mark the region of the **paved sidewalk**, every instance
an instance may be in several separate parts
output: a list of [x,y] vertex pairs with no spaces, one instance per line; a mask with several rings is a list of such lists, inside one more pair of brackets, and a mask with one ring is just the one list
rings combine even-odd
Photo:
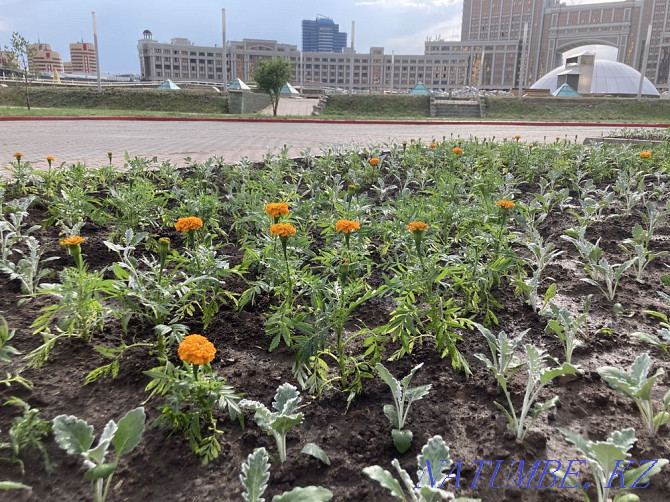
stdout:
[[[318,99],[313,98],[295,97],[281,97],[279,101],[278,110],[278,116],[311,116],[313,109],[318,103]],[[272,105],[259,112],[263,115],[273,116]]]
[[287,145],[291,156],[299,156],[305,148],[316,154],[333,146],[361,147],[372,144],[383,144],[415,139],[427,142],[451,137],[510,138],[517,134],[522,136],[521,141],[543,141],[552,142],[558,137],[582,142],[585,137],[606,135],[613,127],[608,125],[587,127],[526,125],[437,123],[400,124],[396,123],[361,124],[322,122],[286,122],[178,121],[98,120],[27,120],[23,121],[0,121],[0,167],[4,167],[12,160],[12,153],[19,152],[36,167],[46,167],[45,156],[54,155],[57,162],[85,162],[88,166],[97,167],[107,163],[107,151],[113,152],[116,165],[121,165],[124,152],[128,152],[131,157],[157,157],[159,161],[169,160],[181,166],[186,156],[196,161],[203,161],[215,155],[223,156],[226,162],[235,162],[244,157],[254,161],[260,160],[269,152],[277,152]]

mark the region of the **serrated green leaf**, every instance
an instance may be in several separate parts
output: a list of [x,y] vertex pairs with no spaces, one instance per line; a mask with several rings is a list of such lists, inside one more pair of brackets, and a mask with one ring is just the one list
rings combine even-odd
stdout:
[[302,423],[304,416],[302,413],[298,413],[298,414],[286,416],[281,415],[273,418],[272,422],[270,423],[270,427],[280,435],[284,435],[293,427]]
[[389,372],[387,368],[380,363],[376,363],[375,367],[379,376],[389,387],[394,397],[398,402],[402,397],[402,392],[400,382]]
[[330,459],[322,448],[316,444],[312,442],[305,444],[300,453],[313,456],[319,460],[326,465],[330,465]]
[[594,457],[602,468],[605,473],[612,473],[618,461],[629,458],[630,456],[624,447],[611,443],[599,441],[601,442],[594,442],[590,445],[592,453]]
[[624,471],[623,476],[624,482],[624,486],[631,487],[645,471],[649,470],[639,481],[637,484],[641,486],[646,485],[651,477],[659,473],[664,466],[668,464],[668,459],[659,459],[652,467],[650,462],[645,463],[633,469]]
[[543,412],[550,408],[555,407],[559,400],[559,396],[553,396],[552,398],[540,404],[536,404],[534,408],[531,413],[533,418],[537,417]]
[[132,452],[140,440],[145,428],[146,415],[143,407],[138,407],[128,412],[119,420],[117,429],[112,440],[112,444],[115,450],[117,458],[127,453]]
[[88,470],[84,475],[86,479],[93,481],[101,479],[105,479],[112,475],[117,467],[117,463],[107,463],[98,465]]
[[408,389],[406,391],[406,398],[408,405],[414,402],[423,398],[427,394],[428,394],[433,384],[428,384]]
[[580,372],[577,368],[570,363],[564,362],[561,367],[555,368],[550,369],[542,371],[540,378],[541,385],[544,385],[555,378],[559,376],[568,375],[574,375]]
[[557,292],[557,288],[556,283],[552,283],[548,288],[545,293],[543,300],[543,301],[545,305],[552,299],[556,296]]
[[87,451],[85,454],[88,458],[96,464],[102,464],[104,461],[110,444],[117,429],[117,424],[111,419],[106,425],[96,447]]
[[333,496],[332,492],[326,488],[313,486],[309,486],[307,487],[297,487],[290,491],[273,497],[272,502],[327,502],[331,500]]
[[264,502],[263,494],[267,487],[270,475],[270,470],[269,457],[267,451],[261,447],[254,450],[247,458],[247,462],[242,464],[242,472],[240,475],[240,480],[246,491],[242,493],[242,497],[245,502]]
[[439,478],[442,479],[445,474],[444,471],[450,468],[452,462],[450,458],[449,449],[440,435],[435,435],[426,442],[417,458],[417,476],[419,479],[427,465],[427,461],[429,461],[435,479]]
[[400,484],[389,471],[383,469],[382,467],[375,465],[363,469],[363,473],[380,484],[384,488],[388,489],[391,493],[391,495],[405,502],[407,502]]
[[93,430],[93,426],[88,425],[84,420],[81,420],[74,416],[60,415],[53,419],[52,424],[52,430],[56,441],[60,447],[64,449],[70,454],[79,454],[88,451],[94,441]]
[[298,407],[301,398],[297,388],[289,383],[284,383],[278,387],[272,405],[281,415],[291,415]]

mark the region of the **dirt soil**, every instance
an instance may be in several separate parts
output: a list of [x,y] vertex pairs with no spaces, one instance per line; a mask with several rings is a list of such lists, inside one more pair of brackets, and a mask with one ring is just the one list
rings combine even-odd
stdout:
[[[541,397],[561,396],[558,407],[542,415],[522,444],[506,430],[506,419],[493,402],[505,400],[492,377],[473,354],[490,352],[478,331],[467,332],[459,346],[474,374],[469,378],[453,371],[448,360],[439,358],[432,346],[419,347],[411,356],[386,365],[395,376],[404,376],[415,364],[424,363],[412,384],[433,383],[431,394],[413,405],[407,427],[415,433],[412,448],[402,456],[395,451],[382,405],[391,402],[389,390],[379,379],[370,380],[346,413],[346,395],[331,390],[304,406],[305,421],[288,434],[288,461],[282,466],[274,459],[266,499],[297,486],[320,485],[333,491],[335,501],[390,501],[390,493],[362,474],[362,468],[376,464],[392,471],[391,460],[396,457],[415,479],[416,457],[429,437],[438,434],[445,439],[454,460],[461,462],[460,488],[453,490],[459,496],[479,497],[485,501],[557,501],[582,500],[574,489],[490,488],[491,464],[485,464],[475,489],[470,489],[479,460],[502,460],[501,475],[507,476],[513,460],[522,459],[529,465],[540,459],[560,460],[565,468],[569,460],[582,458],[555,428],[564,427],[594,439],[605,439],[612,431],[634,426],[638,437],[631,456],[638,461],[670,456],[670,431],[665,425],[656,439],[645,436],[637,408],[600,379],[595,369],[606,364],[626,368],[640,352],[649,351],[655,366],[666,370],[656,389],[658,401],[670,384],[670,361],[659,351],[628,336],[633,331],[653,331],[658,322],[642,311],[667,309],[656,293],[667,270],[662,257],[650,263],[644,284],[636,282],[631,272],[623,278],[616,299],[625,309],[618,316],[596,288],[580,281],[584,271],[574,264],[578,254],[572,245],[555,237],[554,242],[567,252],[547,270],[558,284],[559,300],[576,312],[581,310],[581,297],[594,292],[594,301],[584,346],[577,350],[573,361],[583,369],[583,376],[550,384]],[[81,340],[60,340],[43,368],[22,373],[35,384],[32,393],[16,386],[0,389],[0,402],[15,394],[39,409],[47,420],[65,412],[87,420],[98,435],[109,418],[117,420],[128,410],[144,404],[149,425],[138,448],[121,460],[108,501],[189,501],[241,499],[240,466],[255,447],[264,446],[272,456],[276,453],[275,441],[248,419],[244,430],[237,422],[226,421],[222,452],[218,460],[205,468],[182,437],[152,424],[157,417],[158,398],[145,403],[148,378],[142,373],[156,364],[145,349],[134,350],[123,359],[119,378],[83,385],[87,372],[106,362]],[[285,347],[268,354],[269,339],[263,333],[264,316],[269,312],[267,300],[240,312],[223,307],[206,332],[218,350],[213,367],[247,398],[269,404],[279,383],[295,382],[291,370],[293,356]],[[50,437],[45,443],[58,468],[48,476],[38,453],[25,456],[26,472],[23,476],[15,465],[1,461],[0,478],[20,481],[33,487],[32,492],[3,492],[2,500],[84,501],[92,499],[92,491],[79,458],[64,453]],[[505,307],[497,312],[501,328],[511,334],[530,327],[528,339],[561,360],[563,351],[557,338],[544,332],[546,322],[513,294],[513,286],[504,283],[495,293]],[[11,344],[25,354],[40,345],[41,339],[29,327],[49,298],[37,298],[18,308],[19,284],[4,276],[0,284],[0,310],[17,333]],[[90,269],[101,269],[117,259],[103,244],[107,231],[87,224],[82,235],[87,238],[84,252]],[[629,234],[635,218],[623,222],[612,220],[595,224],[588,238],[600,236],[605,251],[619,257],[617,243]],[[646,502],[668,501],[670,490],[670,468],[665,468],[646,488],[634,491]],[[388,317],[389,305],[375,301],[356,313],[359,323],[377,322]],[[53,241],[47,256],[60,256],[54,269],[69,263],[53,227],[37,233],[40,242]],[[310,440],[322,446],[332,461],[330,467],[298,452]],[[117,322],[109,322],[96,342],[113,346],[119,343],[122,332]],[[651,248],[656,251],[670,251],[670,227],[665,225],[658,229]],[[0,407],[1,438],[6,434],[18,410],[13,406]],[[575,223],[567,216],[553,215],[548,230],[556,235]],[[147,338],[145,326],[134,326],[126,340]],[[510,387],[518,402],[522,399],[523,383],[517,378]],[[3,363],[2,373],[17,370],[23,363],[18,357],[10,364]],[[47,212],[33,207],[30,221],[39,224]],[[579,478],[582,483],[591,477],[584,471]]]

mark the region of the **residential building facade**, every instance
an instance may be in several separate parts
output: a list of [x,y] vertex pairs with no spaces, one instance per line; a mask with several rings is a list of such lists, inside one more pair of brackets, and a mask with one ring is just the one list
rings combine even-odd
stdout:
[[[481,61],[484,45],[449,41],[427,41],[424,55],[403,55],[387,54],[383,47],[372,47],[369,53],[349,53],[299,52],[296,45],[279,43],[273,40],[253,39],[227,42],[226,66],[228,83],[238,78],[246,82],[252,81],[255,69],[260,61],[266,59],[287,58],[293,66],[292,83],[306,87],[333,87],[348,88],[351,82],[354,90],[379,92],[409,90],[421,80],[430,89],[442,89],[484,85]],[[138,44],[142,80],[152,80],[199,81],[221,83],[223,78],[221,71],[223,58],[222,47],[196,46],[186,39],[176,37],[169,43],[161,43],[154,40],[145,31],[145,36]],[[514,85],[516,76],[515,71],[520,49],[519,43],[492,43],[494,54],[502,54],[508,63],[504,68],[508,74],[497,75],[499,80],[486,82],[491,88],[508,88]]]
[[51,72],[55,70],[63,72],[63,61],[60,53],[54,50],[50,44],[37,43],[35,44],[29,44],[29,53],[30,57],[29,62],[29,68],[32,73]]
[[81,42],[69,44],[70,56],[71,61],[63,63],[66,73],[81,73],[92,74],[97,73],[98,65],[96,56],[95,45],[91,43]]
[[302,20],[302,50],[305,52],[331,52],[340,53],[347,45],[347,34],[339,31],[339,25],[335,23],[332,19],[324,16],[317,16],[316,20]]
[[223,68],[223,51],[222,47],[197,46],[185,38],[174,38],[168,43],[161,43],[153,40],[152,33],[146,29],[143,33],[143,39],[138,42],[141,76],[142,80],[162,80],[166,79],[211,82],[222,82],[224,77]]

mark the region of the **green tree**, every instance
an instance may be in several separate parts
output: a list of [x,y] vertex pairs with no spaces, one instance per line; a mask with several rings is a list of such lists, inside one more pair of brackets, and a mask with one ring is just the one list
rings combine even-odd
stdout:
[[10,41],[10,45],[5,47],[5,51],[7,55],[6,65],[11,68],[17,70],[21,75],[24,91],[24,95],[27,108],[30,110],[30,98],[29,89],[31,80],[30,61],[33,60],[35,50],[30,45],[28,41],[23,36],[16,32],[13,32]]
[[292,65],[288,59],[276,59],[274,60],[265,60],[261,61],[254,74],[254,78],[259,88],[270,96],[271,101],[273,108],[273,115],[277,116],[277,111],[281,88],[289,81],[292,75]]

